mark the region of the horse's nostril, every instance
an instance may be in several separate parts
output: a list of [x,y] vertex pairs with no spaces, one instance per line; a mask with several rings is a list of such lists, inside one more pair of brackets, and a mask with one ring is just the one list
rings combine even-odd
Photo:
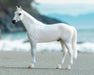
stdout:
[[14,20],[12,20],[12,23],[15,24],[17,22]]

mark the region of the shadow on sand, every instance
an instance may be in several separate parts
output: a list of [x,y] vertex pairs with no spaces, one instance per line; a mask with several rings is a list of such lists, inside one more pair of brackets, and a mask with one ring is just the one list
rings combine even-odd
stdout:
[[[11,67],[0,66],[0,69],[30,69],[27,67],[18,67],[12,66],[14,67],[9,66]],[[47,70],[66,70],[64,68],[60,69],[52,68],[34,68],[31,70],[36,69],[45,70],[43,69]]]

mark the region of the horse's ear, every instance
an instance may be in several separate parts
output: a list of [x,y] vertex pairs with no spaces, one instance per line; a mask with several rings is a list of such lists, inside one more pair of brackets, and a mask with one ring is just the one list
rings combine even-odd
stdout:
[[18,8],[18,6],[16,6],[16,11]]
[[21,11],[22,9],[22,7],[20,6]]

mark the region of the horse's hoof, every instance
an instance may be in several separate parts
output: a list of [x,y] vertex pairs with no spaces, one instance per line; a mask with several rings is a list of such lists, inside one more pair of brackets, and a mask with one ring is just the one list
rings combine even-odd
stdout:
[[57,66],[56,69],[61,69],[61,66]]
[[67,67],[64,69],[68,70],[71,70],[71,67]]
[[29,69],[33,69],[35,67],[31,65],[28,66]]

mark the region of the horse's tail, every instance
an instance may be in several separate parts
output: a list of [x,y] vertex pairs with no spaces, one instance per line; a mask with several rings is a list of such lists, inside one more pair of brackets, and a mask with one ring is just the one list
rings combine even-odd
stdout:
[[73,56],[76,60],[77,56],[77,32],[75,28],[73,28],[74,33],[73,31],[72,43],[73,55]]

